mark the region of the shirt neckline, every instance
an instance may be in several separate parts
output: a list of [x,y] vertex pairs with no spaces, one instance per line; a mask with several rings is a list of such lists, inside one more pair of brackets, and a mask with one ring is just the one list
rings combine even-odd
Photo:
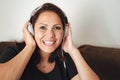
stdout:
[[55,61],[55,66],[54,67],[50,72],[46,73],[43,72],[38,69],[36,65],[35,67],[36,71],[41,74],[44,75],[48,75],[52,74],[55,70],[56,66],[56,62]]

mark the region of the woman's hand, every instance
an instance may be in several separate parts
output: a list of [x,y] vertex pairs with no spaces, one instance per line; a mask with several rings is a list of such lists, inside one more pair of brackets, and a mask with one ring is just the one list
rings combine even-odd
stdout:
[[67,27],[68,27],[68,30],[66,31],[68,31],[65,38],[64,38],[62,46],[62,49],[66,52],[70,54],[70,53],[73,49],[77,49],[76,48],[74,45],[72,38],[72,34],[70,22]]
[[24,26],[23,31],[23,38],[26,44],[26,46],[28,46],[32,48],[35,48],[36,47],[36,43],[32,35],[29,31],[28,29],[29,21],[27,21]]

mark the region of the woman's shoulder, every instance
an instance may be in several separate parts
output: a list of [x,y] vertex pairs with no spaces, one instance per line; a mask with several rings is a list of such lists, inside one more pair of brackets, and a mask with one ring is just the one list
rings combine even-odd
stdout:
[[69,53],[64,52],[64,56],[66,60],[71,60],[72,59],[70,55],[69,54]]
[[71,80],[75,75],[77,75],[78,74],[77,69],[74,62],[69,54],[70,53],[65,53],[64,55],[66,59],[66,63],[65,61],[66,65],[66,69],[68,74]]

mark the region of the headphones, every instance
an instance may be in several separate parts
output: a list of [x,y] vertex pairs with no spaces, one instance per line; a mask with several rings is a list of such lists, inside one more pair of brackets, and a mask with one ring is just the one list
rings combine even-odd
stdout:
[[42,7],[40,6],[38,7],[32,11],[31,16],[29,20],[28,31],[29,29],[29,31],[32,35],[33,36],[34,36],[34,32],[33,28],[32,23],[34,16],[39,9]]

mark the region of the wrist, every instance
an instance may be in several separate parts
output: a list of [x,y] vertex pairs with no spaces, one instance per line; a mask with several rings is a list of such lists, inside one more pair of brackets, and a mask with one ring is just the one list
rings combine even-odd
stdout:
[[36,44],[26,44],[25,48],[29,50],[30,50],[34,51],[36,47]]
[[72,47],[69,53],[71,55],[73,55],[79,52],[79,51],[76,47]]

